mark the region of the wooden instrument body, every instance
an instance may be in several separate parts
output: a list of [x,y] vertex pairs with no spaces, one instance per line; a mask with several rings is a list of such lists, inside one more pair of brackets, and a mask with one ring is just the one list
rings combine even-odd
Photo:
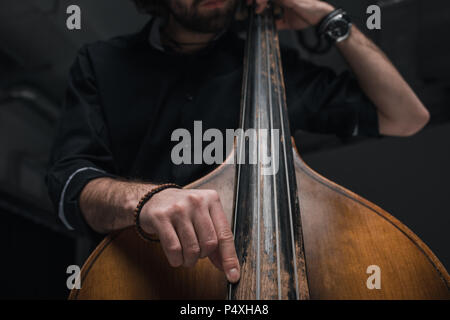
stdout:
[[[321,176],[306,165],[294,149],[294,159],[303,232],[310,299],[450,299],[450,277],[444,267],[425,244],[404,225],[379,207]],[[193,268],[174,268],[170,267],[158,242],[151,243],[143,242],[131,228],[107,236],[91,255],[82,269],[81,278],[82,289],[71,291],[70,299],[225,299],[227,295],[227,284],[223,273],[217,270],[207,259],[203,259]],[[234,155],[230,155],[225,163],[203,178],[191,184],[187,188],[216,189],[220,195],[228,220],[232,221],[234,188],[236,176],[236,166],[229,161]],[[381,289],[368,289],[366,283],[369,276],[366,272],[369,265],[378,265],[381,270]]]

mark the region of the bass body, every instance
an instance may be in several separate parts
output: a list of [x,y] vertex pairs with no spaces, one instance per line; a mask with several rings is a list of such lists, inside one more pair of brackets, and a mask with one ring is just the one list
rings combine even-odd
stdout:
[[[434,254],[412,231],[384,210],[350,191],[326,179],[308,167],[294,149],[294,160],[303,232],[309,294],[311,299],[450,299],[450,276]],[[145,242],[130,228],[110,235],[104,239],[88,259],[81,271],[81,290],[72,290],[69,299],[225,299],[227,295],[227,283],[223,273],[217,270],[207,259],[203,259],[193,268],[173,268],[168,264],[159,242]],[[236,165],[225,163],[210,174],[188,186],[189,188],[214,189],[218,191],[230,222],[233,216],[233,199],[236,171]],[[381,289],[371,289],[367,288],[367,267],[377,265],[381,272]]]

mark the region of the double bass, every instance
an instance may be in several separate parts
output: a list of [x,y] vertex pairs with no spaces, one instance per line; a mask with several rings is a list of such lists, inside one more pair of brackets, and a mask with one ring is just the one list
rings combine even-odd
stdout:
[[[69,299],[322,299],[450,299],[450,277],[442,264],[426,245],[408,228],[381,208],[316,173],[304,163],[295,147],[290,133],[279,45],[273,10],[270,6],[261,14],[249,13],[241,104],[241,130],[254,129],[255,139],[242,138],[224,163],[206,176],[184,188],[214,189],[219,193],[223,207],[234,233],[237,253],[241,266],[241,280],[233,285],[227,283],[225,276],[206,259],[202,259],[192,268],[173,268],[169,265],[159,242],[148,242],[139,238],[132,227],[108,235],[97,247],[85,262],[81,272],[81,289],[71,291]],[[375,265],[381,275],[381,288],[369,288],[367,269]],[[250,155],[258,159],[255,164],[240,160]],[[274,167],[261,160],[269,157]]]

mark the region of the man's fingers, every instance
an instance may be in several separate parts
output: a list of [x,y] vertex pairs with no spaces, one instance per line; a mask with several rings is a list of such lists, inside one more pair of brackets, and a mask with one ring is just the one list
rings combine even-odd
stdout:
[[247,5],[250,5],[255,2],[256,6],[255,12],[259,14],[263,12],[267,5],[268,1],[269,0],[247,0]]
[[280,20],[276,20],[276,24],[277,30],[282,30],[289,29],[289,27],[287,23],[282,19],[278,19]]
[[224,271],[229,282],[237,282],[240,277],[240,268],[235,249],[234,240],[232,232],[221,204],[219,196],[215,190],[189,190],[168,192],[155,199],[161,201],[153,203],[154,207],[146,207],[150,210],[143,216],[148,218],[145,224],[146,229],[157,230],[163,249],[171,266],[180,266],[193,267],[197,262],[199,258],[209,256],[213,264]]
[[182,248],[183,260],[183,266],[188,267],[193,267],[196,263],[200,256],[200,248],[197,237],[195,232],[194,227],[191,221],[183,218],[183,220],[176,223],[175,228],[181,243]]
[[210,212],[211,216],[216,232],[218,240],[218,247],[220,254],[220,258],[221,264],[228,280],[233,283],[237,282],[240,277],[240,268],[235,249],[234,238],[222,207],[220,200],[211,202],[210,207]]
[[267,6],[268,0],[257,0],[257,6],[256,13],[258,14],[262,13]]
[[215,230],[208,208],[204,208],[199,211],[194,213],[193,222],[198,241],[200,248],[200,258],[207,257],[217,249],[218,241]]
[[159,229],[158,235],[163,249],[169,262],[172,267],[178,267],[183,264],[183,260],[182,247],[177,235],[171,223],[169,221],[161,223],[158,227],[158,231]]

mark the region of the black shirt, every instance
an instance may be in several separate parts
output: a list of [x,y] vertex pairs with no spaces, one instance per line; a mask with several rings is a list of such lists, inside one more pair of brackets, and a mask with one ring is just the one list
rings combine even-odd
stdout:
[[[49,192],[63,223],[70,229],[81,231],[90,231],[82,217],[78,204],[78,198],[82,189],[90,180],[100,177],[123,177],[153,182],[172,182],[183,185],[198,179],[214,167],[205,165],[174,165],[170,159],[171,150],[175,142],[171,142],[171,133],[178,128],[185,128],[192,132],[195,120],[202,120],[203,132],[209,128],[216,128],[221,130],[238,128],[239,122],[244,42],[229,31],[201,52],[191,55],[179,55],[158,50],[150,45],[148,36],[151,26],[151,21],[141,32],[85,46],[80,51],[70,71],[66,98],[47,176]],[[352,135],[357,127],[359,135],[378,136],[378,120],[375,108],[358,86],[354,78],[348,72],[337,76],[331,69],[316,66],[300,59],[294,50],[281,50],[285,79],[288,110],[292,133],[298,129],[314,132],[333,133],[343,137]]]

